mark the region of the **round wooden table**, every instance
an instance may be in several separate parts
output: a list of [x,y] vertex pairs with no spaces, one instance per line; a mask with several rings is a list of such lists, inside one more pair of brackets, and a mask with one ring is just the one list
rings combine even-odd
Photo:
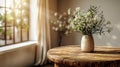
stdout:
[[95,47],[95,51],[92,53],[85,53],[81,52],[80,46],[78,45],[73,45],[69,46],[63,46],[51,49],[47,52],[47,55],[48,59],[55,63],[54,66],[55,67],[120,67],[120,48],[105,47],[101,46]]

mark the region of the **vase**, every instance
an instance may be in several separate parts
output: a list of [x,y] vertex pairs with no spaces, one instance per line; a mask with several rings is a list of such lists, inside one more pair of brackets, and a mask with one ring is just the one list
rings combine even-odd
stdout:
[[81,51],[84,52],[93,52],[94,50],[94,40],[92,35],[83,35],[81,41]]

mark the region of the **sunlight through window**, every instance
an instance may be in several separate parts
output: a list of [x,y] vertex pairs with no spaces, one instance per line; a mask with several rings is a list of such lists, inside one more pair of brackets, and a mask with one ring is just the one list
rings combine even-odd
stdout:
[[29,1],[31,0],[0,0],[0,46],[8,45],[22,42],[30,40],[29,39],[29,18],[30,14],[29,16],[30,11],[29,6],[30,6],[30,2]]

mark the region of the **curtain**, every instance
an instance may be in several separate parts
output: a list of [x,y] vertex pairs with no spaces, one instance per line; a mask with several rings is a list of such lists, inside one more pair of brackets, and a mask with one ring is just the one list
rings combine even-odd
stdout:
[[50,31],[49,16],[49,5],[48,7],[49,3],[48,1],[50,0],[38,0],[38,8],[39,6],[38,13],[38,43],[37,47],[36,60],[36,64],[34,65],[42,65],[46,62],[47,58],[46,60],[47,50],[50,49],[51,45],[50,35]]

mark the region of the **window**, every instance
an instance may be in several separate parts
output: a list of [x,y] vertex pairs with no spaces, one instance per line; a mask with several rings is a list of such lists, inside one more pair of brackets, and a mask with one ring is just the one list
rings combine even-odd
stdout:
[[29,1],[31,0],[0,0],[0,46],[8,45],[22,42],[30,40],[29,39],[29,17],[30,15],[29,16],[30,11],[30,7],[28,6],[30,6],[30,2]]

